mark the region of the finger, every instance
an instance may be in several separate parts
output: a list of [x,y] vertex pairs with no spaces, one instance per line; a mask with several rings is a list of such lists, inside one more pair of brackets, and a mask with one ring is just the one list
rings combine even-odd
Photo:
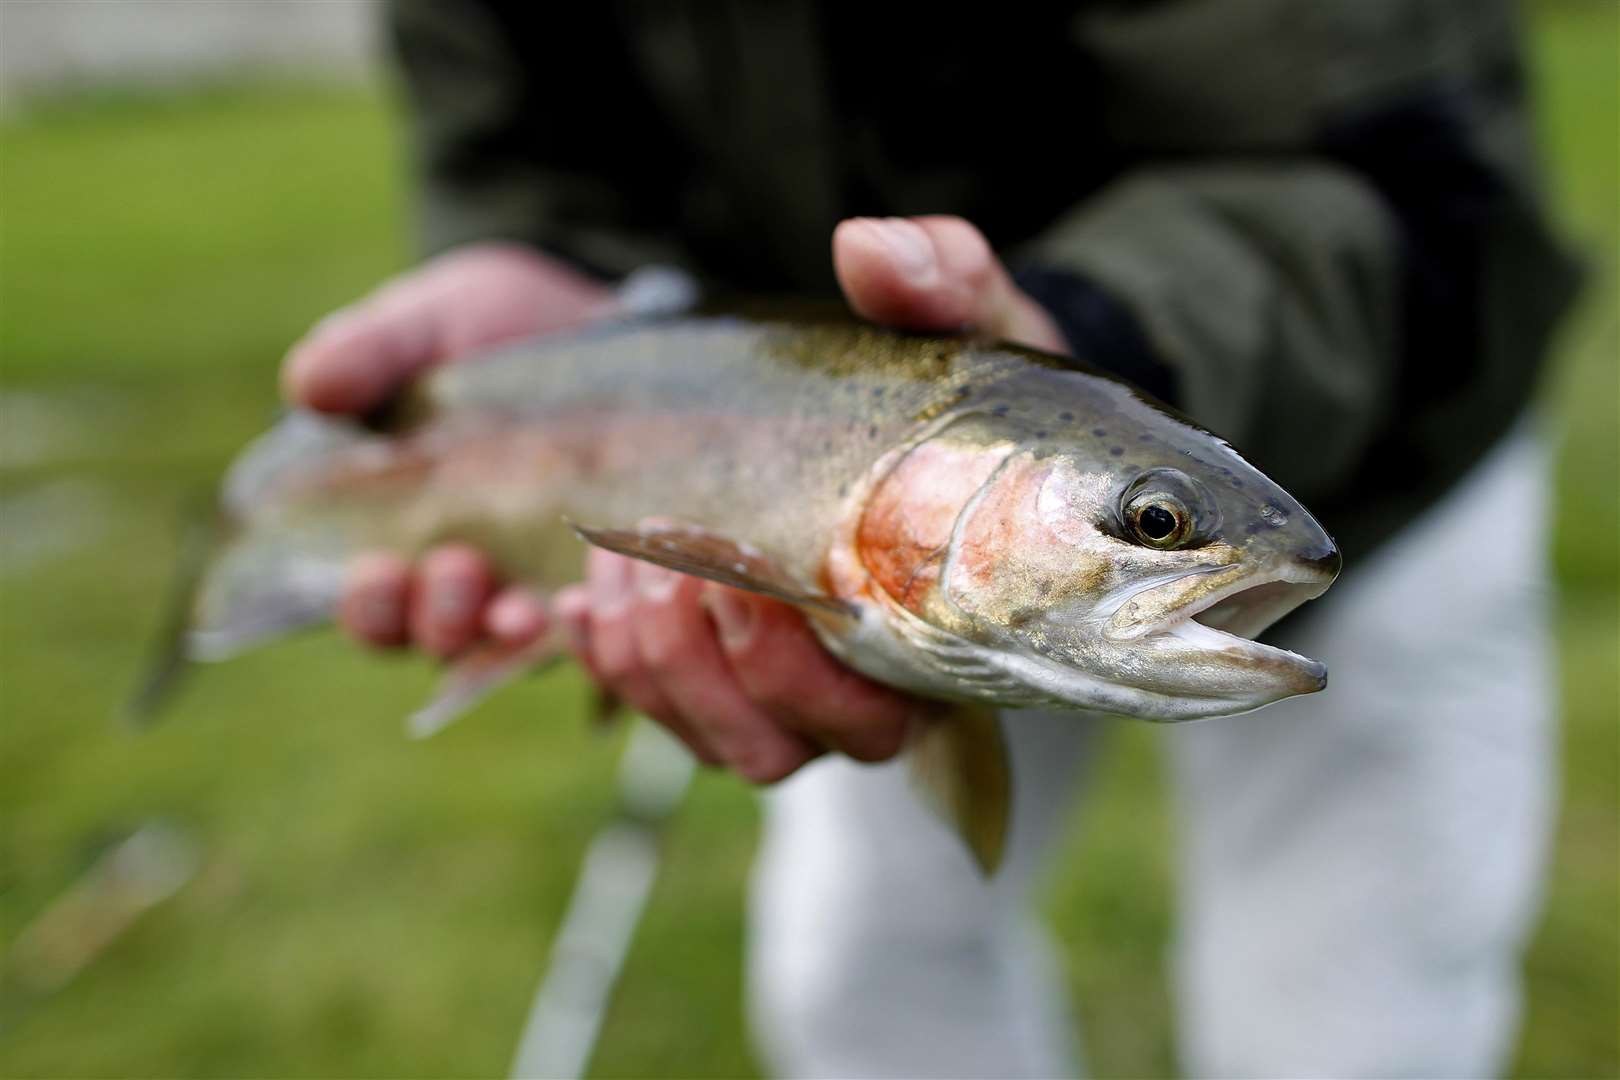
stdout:
[[587,667],[598,682],[638,709],[659,721],[680,723],[680,717],[642,664],[632,624],[634,593],[632,560],[593,548],[587,556],[587,580],[590,598],[588,629],[585,636]]
[[410,290],[401,282],[401,292],[371,298],[344,309],[319,322],[290,352],[282,370],[283,392],[292,402],[324,412],[352,414],[368,411],[383,402],[397,385],[435,360],[438,343],[431,310],[411,300]]
[[559,590],[552,600],[550,614],[558,620],[564,634],[568,649],[583,663],[588,663],[590,650],[589,635],[590,607],[591,602],[589,586],[581,584],[569,586]]
[[487,558],[472,546],[458,544],[436,548],[422,558],[416,568],[411,592],[409,625],[413,641],[425,651],[441,658],[456,655],[477,640],[482,626],[485,606],[494,588],[494,572]]
[[802,737],[782,728],[773,717],[748,699],[717,645],[714,627],[698,600],[706,582],[647,563],[636,562],[637,605],[633,624],[642,663],[659,685],[666,699],[740,775],[755,783],[776,783],[816,756],[819,748]]
[[1042,308],[1016,287],[981,232],[965,220],[947,215],[910,218],[854,218],[840,223],[833,233],[834,268],[847,298],[857,312],[874,322],[916,330],[957,332],[969,328],[1044,349],[1067,351],[1061,332]]
[[373,552],[358,556],[348,571],[337,614],[338,624],[357,641],[376,647],[396,647],[408,642],[408,607],[411,579],[410,564],[403,558],[390,554]]
[[612,689],[615,694],[667,729],[686,745],[698,760],[708,765],[719,765],[723,760],[686,722],[663,702],[655,711],[644,708],[610,685],[597,668],[594,659],[593,632],[593,587],[589,583],[560,589],[551,604],[551,613],[560,623],[568,641],[570,650],[598,684]]
[[325,412],[362,413],[382,403],[402,383],[426,367],[502,341],[568,328],[613,309],[613,293],[599,282],[522,244],[493,242],[473,244],[447,252],[384,285],[366,299],[322,320],[292,349],[283,368],[283,388],[289,400]]
[[749,698],[802,734],[865,762],[887,760],[901,750],[910,721],[929,707],[924,703],[869,681],[837,661],[824,650],[801,614],[789,606],[718,585],[707,585],[701,599],[717,626],[719,645]]
[[483,631],[501,642],[517,645],[537,640],[551,628],[552,619],[544,598],[526,587],[512,586],[499,591],[484,610]]

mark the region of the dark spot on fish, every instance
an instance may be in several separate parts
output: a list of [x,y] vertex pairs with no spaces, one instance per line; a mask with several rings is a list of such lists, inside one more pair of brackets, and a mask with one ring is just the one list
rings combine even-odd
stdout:
[[1109,451],[1110,455],[1116,457],[1121,457],[1124,453],[1124,447],[1115,446],[1110,448]]
[[1067,422],[1072,422],[1075,418],[1073,412],[1064,411],[1059,414],[1060,421]]
[[1092,428],[1092,434],[1099,438],[1107,436],[1107,430],[1100,427]]
[[1010,408],[1005,404],[1001,404],[994,407],[992,410],[993,415],[1000,416],[1006,416]]
[[840,484],[837,489],[837,495],[841,498],[847,496],[848,484]]
[[872,388],[872,396],[875,398],[882,398],[885,394],[886,388],[882,386]]
[[963,385],[957,392],[958,400],[966,400],[971,394],[971,388]]
[[875,424],[868,427],[868,437],[872,439],[876,439],[880,430],[878,428]]
[[1138,441],[1145,442],[1150,442],[1154,440],[1154,436],[1145,433],[1138,436]]
[[1230,481],[1232,488],[1241,490],[1245,486],[1241,480],[1233,479]]
[[1034,439],[1041,440],[1047,438],[1049,434],[1049,432],[1045,430],[1039,430],[1034,433]]
[[1259,523],[1250,521],[1245,527],[1245,534],[1250,536],[1254,535],[1260,531],[1260,527]]

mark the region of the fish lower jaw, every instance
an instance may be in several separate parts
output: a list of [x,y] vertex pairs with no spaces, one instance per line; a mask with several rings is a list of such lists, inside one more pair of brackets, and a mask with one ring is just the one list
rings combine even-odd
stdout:
[[1311,693],[1326,688],[1327,668],[1321,662],[1280,647],[1270,645],[1207,625],[1190,615],[1175,621],[1139,642],[1147,648],[1168,646],[1179,651],[1190,648],[1207,657],[1225,656],[1251,667],[1271,670],[1285,677],[1292,694]]
[[1177,723],[1248,712],[1304,691],[1242,685],[1171,688],[1139,686],[1099,675],[1038,655],[1027,653],[1003,653],[999,658],[1000,665],[1024,687],[1024,693],[1040,707],[1053,707],[1127,716],[1152,722]]

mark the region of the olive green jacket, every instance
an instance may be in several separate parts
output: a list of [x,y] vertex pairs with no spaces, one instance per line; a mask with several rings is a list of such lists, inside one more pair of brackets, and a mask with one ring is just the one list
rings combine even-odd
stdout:
[[1509,0],[1188,0],[975,6],[959,14],[882,4],[668,0],[561,5],[395,0],[390,21],[409,95],[428,249],[493,237],[521,239],[611,276],[649,261],[676,262],[719,286],[753,292],[830,293],[829,232],[842,216],[953,212],[975,221],[1057,315],[1079,356],[1143,381],[1233,443],[1321,515],[1353,561],[1443,491],[1509,427],[1530,395],[1548,329],[1573,290],[1575,274],[1549,237],[1535,198],[1516,25]]

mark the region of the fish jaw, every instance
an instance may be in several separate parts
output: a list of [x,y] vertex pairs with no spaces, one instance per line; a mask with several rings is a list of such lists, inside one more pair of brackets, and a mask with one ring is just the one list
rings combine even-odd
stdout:
[[1321,662],[1255,639],[1261,632],[1305,602],[1322,594],[1334,578],[1309,566],[1295,565],[1280,568],[1251,570],[1237,574],[1210,575],[1207,584],[1190,575],[1188,580],[1144,588],[1132,600],[1138,611],[1151,607],[1159,613],[1154,620],[1127,619],[1128,630],[1119,625],[1119,612],[1103,626],[1104,650],[1126,653],[1139,681],[1170,689],[1190,699],[1195,713],[1203,699],[1255,708],[1287,697],[1318,692],[1326,687],[1327,669]]

